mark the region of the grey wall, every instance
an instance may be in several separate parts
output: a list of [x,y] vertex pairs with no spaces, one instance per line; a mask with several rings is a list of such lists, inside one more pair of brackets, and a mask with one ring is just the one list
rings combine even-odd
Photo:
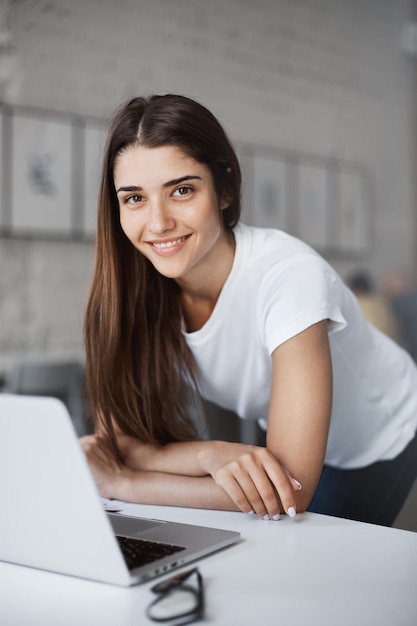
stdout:
[[[132,95],[172,91],[200,99],[220,118],[234,140],[352,160],[365,165],[373,175],[375,208],[374,247],[365,263],[329,259],[343,275],[363,263],[378,277],[389,267],[401,265],[414,274],[414,218],[415,60],[404,51],[402,40],[404,25],[412,18],[411,0],[111,0],[9,0],[0,4],[0,98],[7,103],[107,119],[121,101]],[[37,352],[82,354],[81,321],[94,255],[92,243],[2,238],[0,244],[0,359],[6,360],[17,352]]]

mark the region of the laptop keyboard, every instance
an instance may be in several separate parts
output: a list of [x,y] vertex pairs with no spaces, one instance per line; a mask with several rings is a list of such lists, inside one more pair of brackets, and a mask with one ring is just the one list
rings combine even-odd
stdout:
[[123,555],[129,569],[130,570],[143,565],[148,564],[165,557],[185,549],[184,546],[173,545],[154,542],[152,541],[121,536],[116,536]]

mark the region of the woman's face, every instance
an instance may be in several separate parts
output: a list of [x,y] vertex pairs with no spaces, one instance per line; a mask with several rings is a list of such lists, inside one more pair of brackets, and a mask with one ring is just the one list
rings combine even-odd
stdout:
[[229,240],[223,224],[221,212],[227,203],[219,203],[214,187],[211,173],[208,167],[196,161],[175,146],[152,147],[132,146],[121,153],[115,162],[114,182],[119,204],[120,220],[123,231],[131,242],[154,266],[162,275],[179,281],[201,277],[201,271],[208,272],[213,264],[219,263],[219,255]]

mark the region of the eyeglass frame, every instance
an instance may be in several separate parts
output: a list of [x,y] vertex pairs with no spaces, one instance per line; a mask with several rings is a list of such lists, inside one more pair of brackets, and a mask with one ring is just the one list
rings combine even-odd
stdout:
[[[204,611],[204,592],[203,579],[198,567],[194,568],[168,578],[154,585],[150,590],[158,596],[147,606],[146,613],[148,618],[155,622],[162,623],[189,617],[191,619],[183,624],[189,623],[203,617]],[[150,615],[153,606],[154,606],[170,593],[177,588],[181,588],[193,594],[197,601],[195,609],[170,617],[157,618]],[[195,572],[197,579],[197,589],[189,585],[184,584]]]

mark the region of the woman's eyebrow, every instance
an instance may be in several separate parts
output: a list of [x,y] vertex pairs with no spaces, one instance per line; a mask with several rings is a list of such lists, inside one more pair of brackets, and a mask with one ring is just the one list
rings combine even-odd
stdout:
[[174,186],[183,182],[184,182],[197,179],[197,180],[201,180],[203,179],[199,176],[195,175],[185,175],[185,176],[175,179],[168,181],[162,185],[165,187],[169,187]]
[[[195,180],[202,180],[201,176],[195,175],[186,175],[175,179],[173,179],[163,183],[163,187],[166,188],[171,187],[186,181]],[[133,186],[122,186],[117,189],[115,193],[124,192],[138,192],[143,191],[143,188],[140,186],[131,185]]]
[[120,191],[131,192],[137,192],[142,191],[142,187],[138,186],[121,186],[123,187],[119,187],[116,191],[116,194],[120,192]]

